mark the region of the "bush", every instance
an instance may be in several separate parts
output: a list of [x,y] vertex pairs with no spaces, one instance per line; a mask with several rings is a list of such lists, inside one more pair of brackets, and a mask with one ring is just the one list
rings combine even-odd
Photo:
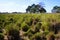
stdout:
[[0,33],[0,40],[4,40],[4,35],[3,37],[2,33]]
[[[8,33],[9,37],[8,35],[8,40],[11,40],[9,39],[14,40],[20,40],[19,31],[15,29],[10,29]],[[11,37],[10,38],[10,36],[11,36]]]
[[29,28],[29,27],[24,21],[21,26],[22,31],[27,32]]
[[27,32],[29,28],[26,24],[23,28],[22,26],[22,30],[25,32]]

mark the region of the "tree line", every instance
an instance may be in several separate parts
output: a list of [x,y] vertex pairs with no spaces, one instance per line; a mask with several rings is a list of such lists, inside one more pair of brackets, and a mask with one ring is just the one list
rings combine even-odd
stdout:
[[[32,4],[32,5],[27,7],[26,12],[29,13],[46,13],[47,12],[45,8],[41,5],[40,4],[34,5],[36,4]],[[51,12],[54,13],[60,13],[60,6],[54,6]]]

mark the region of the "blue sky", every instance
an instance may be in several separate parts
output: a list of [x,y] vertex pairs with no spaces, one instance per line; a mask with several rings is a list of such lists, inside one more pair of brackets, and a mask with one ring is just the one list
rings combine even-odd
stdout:
[[25,10],[28,6],[34,4],[32,3],[36,4],[40,4],[38,3],[42,2],[46,5],[45,6],[44,8],[48,11],[46,12],[51,12],[52,8],[57,5],[58,6],[60,6],[60,0],[0,0],[0,12],[16,12],[14,11],[19,12],[25,12]]

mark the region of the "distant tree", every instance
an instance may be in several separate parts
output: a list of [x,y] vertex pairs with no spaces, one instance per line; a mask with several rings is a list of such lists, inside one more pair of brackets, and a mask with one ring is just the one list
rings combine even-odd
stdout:
[[29,13],[37,13],[35,12],[45,13],[46,11],[41,5],[37,4],[38,5],[33,4],[32,5],[27,7],[26,12]]
[[14,13],[19,13],[17,12],[11,12]]
[[28,6],[27,10],[26,8],[26,12],[30,12],[31,8],[31,6]]
[[60,6],[54,6],[52,10],[52,13],[60,13]]

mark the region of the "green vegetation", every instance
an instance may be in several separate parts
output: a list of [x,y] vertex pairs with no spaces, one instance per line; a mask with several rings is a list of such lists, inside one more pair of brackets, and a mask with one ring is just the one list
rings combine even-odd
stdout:
[[45,13],[46,11],[44,7],[40,4],[34,5],[36,4],[32,4],[32,5],[27,7],[26,12],[29,13]]
[[60,13],[60,6],[54,6],[52,10],[53,13]]
[[[59,39],[58,37],[60,37],[59,34],[60,36],[60,14],[45,14],[41,13],[43,14],[0,14],[0,40],[4,40],[2,39],[6,40],[4,39],[9,40],[53,40],[58,38]],[[7,36],[7,37],[6,38],[6,36]]]

